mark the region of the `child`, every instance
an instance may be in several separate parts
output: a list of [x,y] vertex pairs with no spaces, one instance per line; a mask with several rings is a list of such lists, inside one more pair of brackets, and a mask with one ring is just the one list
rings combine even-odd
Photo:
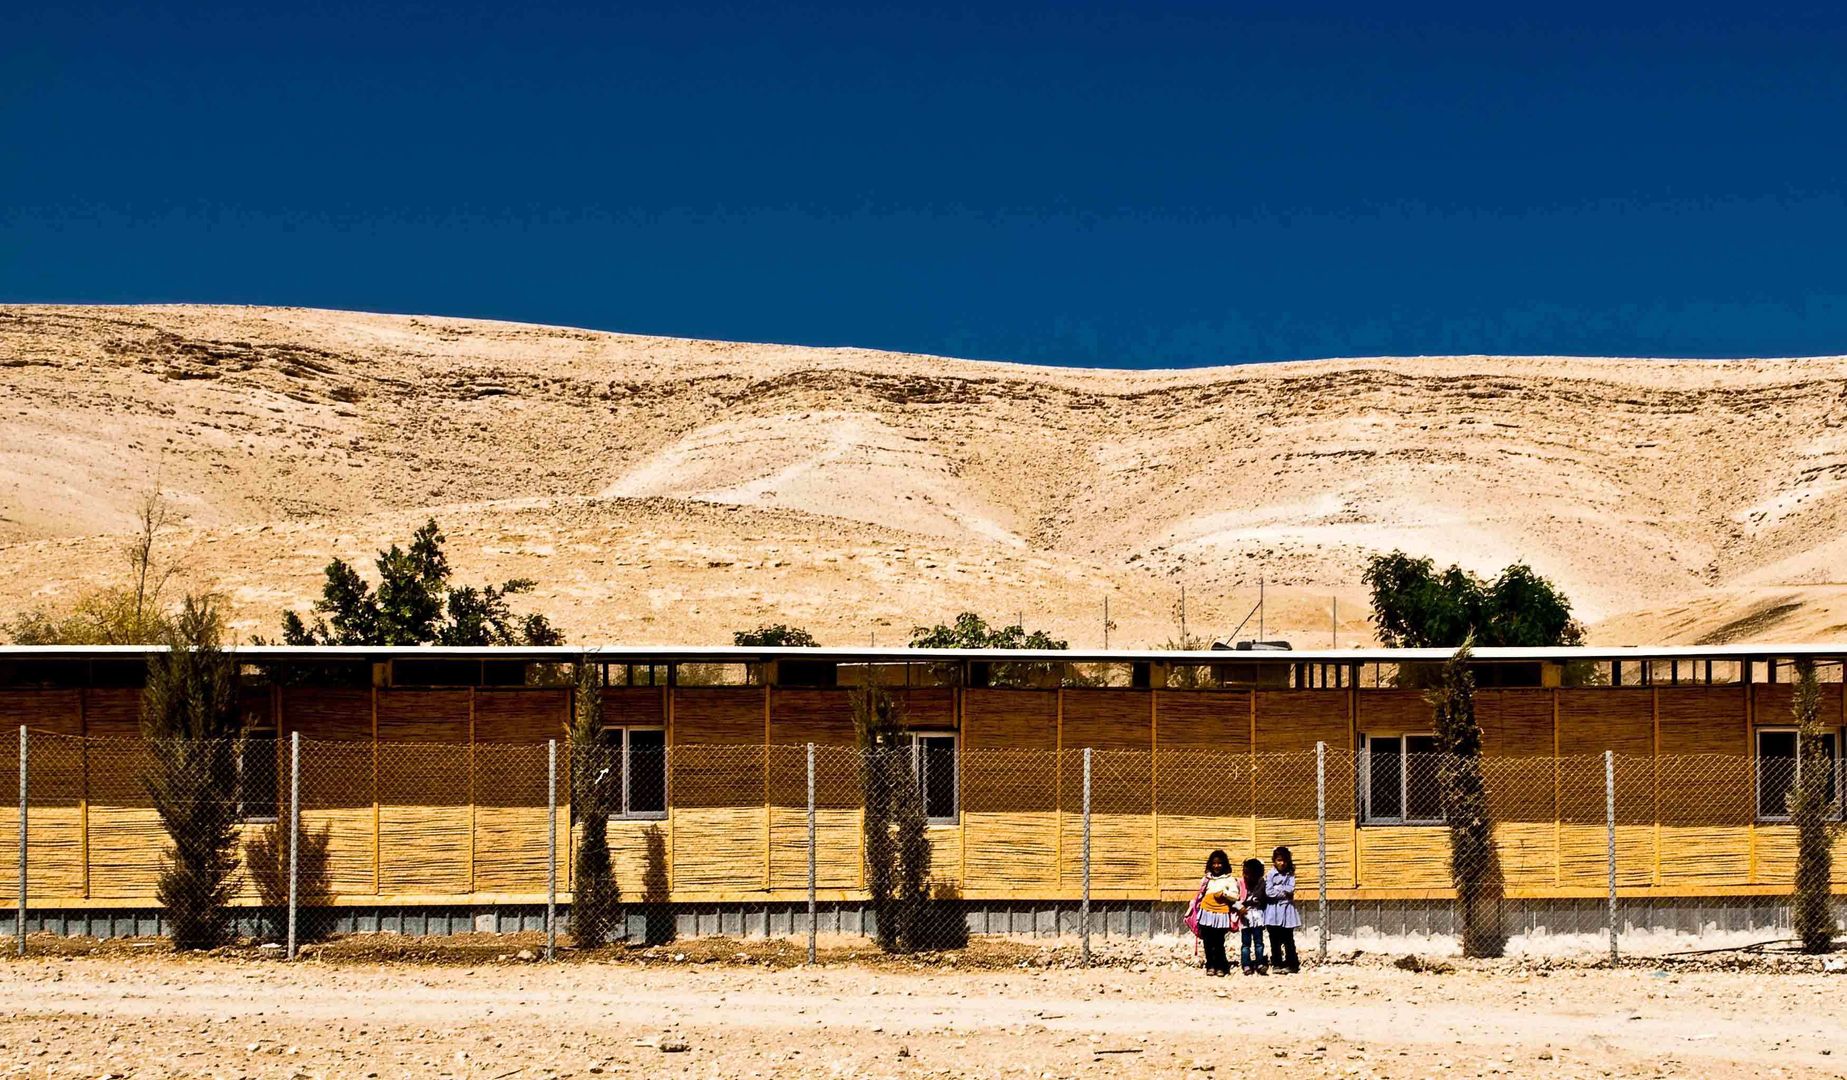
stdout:
[[1265,877],[1263,864],[1260,859],[1250,858],[1243,863],[1239,889],[1238,907],[1241,925],[1241,939],[1240,955],[1242,972],[1246,975],[1267,975],[1268,971],[1264,950],[1264,916],[1265,900],[1264,883]]
[[1295,931],[1301,924],[1300,915],[1293,901],[1296,887],[1295,869],[1290,848],[1278,845],[1273,852],[1273,867],[1265,877],[1264,886],[1266,896],[1263,919],[1271,943],[1271,956],[1280,971],[1292,974],[1299,972],[1299,959],[1296,948]]
[[1204,950],[1206,971],[1209,976],[1224,976],[1229,974],[1230,967],[1225,948],[1226,937],[1229,931],[1238,927],[1239,922],[1234,912],[1238,887],[1228,856],[1223,850],[1213,850],[1206,861],[1197,910],[1197,929]]

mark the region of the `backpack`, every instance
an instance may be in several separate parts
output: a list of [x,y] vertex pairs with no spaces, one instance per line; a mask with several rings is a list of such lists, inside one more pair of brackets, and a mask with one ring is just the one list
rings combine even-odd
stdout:
[[1199,920],[1202,902],[1210,877],[1202,877],[1201,885],[1198,892],[1189,905],[1184,916],[1184,922],[1195,938],[1199,937]]

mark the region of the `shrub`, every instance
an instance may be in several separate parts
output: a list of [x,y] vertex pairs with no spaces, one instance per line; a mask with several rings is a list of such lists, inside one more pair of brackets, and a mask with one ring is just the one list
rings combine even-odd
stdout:
[[1474,706],[1474,681],[1470,670],[1471,646],[1466,639],[1442,668],[1440,685],[1428,698],[1434,710],[1436,744],[1440,755],[1438,776],[1441,801],[1450,840],[1450,867],[1462,924],[1464,956],[1499,957],[1505,948],[1503,913],[1504,884],[1487,800],[1482,764],[1482,737]]
[[614,877],[607,832],[608,820],[620,791],[619,765],[612,750],[603,742],[600,685],[595,664],[581,662],[576,665],[572,720],[567,732],[570,751],[570,801],[573,820],[582,825],[573,863],[571,923],[572,939],[581,948],[595,948],[608,943],[622,925],[620,888]]
[[211,600],[187,596],[167,636],[167,652],[150,656],[140,722],[150,758],[143,780],[170,843],[157,880],[156,893],[168,919],[174,946],[183,949],[212,948],[228,940],[231,928],[228,905],[236,890],[237,801],[236,782],[240,735],[236,663],[221,645],[221,621]]
[[1829,782],[1833,764],[1826,751],[1824,738],[1830,729],[1821,717],[1821,696],[1813,659],[1804,657],[1796,661],[1797,682],[1791,707],[1798,727],[1798,763],[1796,784],[1790,798],[1790,817],[1797,830],[1798,848],[1792,921],[1804,953],[1825,953],[1831,951],[1835,924],[1831,908],[1831,875],[1832,871]]

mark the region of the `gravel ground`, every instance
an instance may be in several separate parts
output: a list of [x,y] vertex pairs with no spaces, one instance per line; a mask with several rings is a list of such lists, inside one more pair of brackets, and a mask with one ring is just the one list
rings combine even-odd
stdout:
[[0,1068],[9,1075],[115,1077],[707,1077],[1184,1077],[1205,1080],[1252,1074],[1318,1076],[1847,1076],[1847,979],[1820,973],[1813,961],[1718,957],[1670,967],[1448,963],[1407,971],[1385,957],[1346,958],[1292,977],[1208,979],[1157,950],[1087,971],[1062,967],[1068,954],[1024,945],[991,945],[955,960],[892,961],[853,955],[861,946],[830,943],[819,966],[800,965],[800,949],[700,942],[546,963],[519,959],[536,941],[500,938],[468,943],[378,938],[324,945],[292,966],[256,949],[178,958],[158,945],[119,943],[85,947],[35,941],[37,956],[0,963]]

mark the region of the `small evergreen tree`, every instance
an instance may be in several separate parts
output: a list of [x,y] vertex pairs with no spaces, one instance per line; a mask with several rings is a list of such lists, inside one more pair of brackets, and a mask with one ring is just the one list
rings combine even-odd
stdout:
[[1482,764],[1482,734],[1474,709],[1474,679],[1470,670],[1471,642],[1466,639],[1442,668],[1440,685],[1428,698],[1434,710],[1436,744],[1440,757],[1438,775],[1441,802],[1450,837],[1450,867],[1463,929],[1463,953],[1470,957],[1500,957],[1506,944],[1503,917],[1504,883],[1489,810]]
[[585,659],[576,664],[572,720],[567,731],[570,756],[570,802],[573,820],[582,826],[573,864],[571,926],[572,938],[580,948],[597,948],[614,936],[622,922],[620,887],[614,877],[607,832],[608,820],[620,795],[620,778],[614,753],[602,740],[601,690],[597,667]]
[[1831,906],[1831,875],[1832,871],[1829,782],[1834,764],[1827,754],[1824,738],[1829,729],[1821,717],[1821,692],[1812,658],[1796,659],[1797,678],[1792,706],[1798,729],[1798,761],[1796,783],[1788,803],[1791,819],[1797,830],[1798,848],[1792,922],[1804,952],[1817,954],[1831,951],[1835,927]]
[[394,545],[377,555],[378,587],[370,587],[353,566],[337,558],[326,567],[321,598],[312,606],[311,623],[293,611],[283,613],[283,641],[292,645],[557,645],[563,636],[542,614],[515,615],[506,598],[532,591],[535,581],[517,577],[498,586],[454,586],[443,546],[445,539],[433,518],[415,532],[408,551]]
[[237,888],[237,761],[241,740],[236,663],[222,644],[221,618],[210,600],[187,596],[168,633],[165,653],[150,655],[140,723],[150,759],[143,782],[169,840],[155,891],[166,915],[176,949],[212,948],[228,941],[231,929],[228,905]]
[[932,947],[930,881],[931,852],[927,835],[927,818],[903,726],[902,706],[882,688],[871,684],[855,692],[852,702],[861,751],[866,881],[875,916],[878,945],[886,952],[909,952]]

